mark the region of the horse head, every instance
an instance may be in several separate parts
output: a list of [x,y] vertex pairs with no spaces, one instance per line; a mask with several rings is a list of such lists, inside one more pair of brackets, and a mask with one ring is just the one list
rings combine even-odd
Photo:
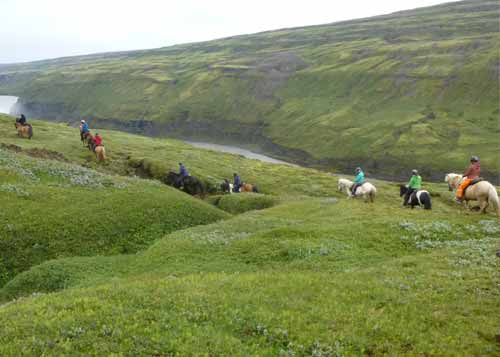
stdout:
[[228,180],[226,179],[221,183],[220,187],[222,192],[225,193],[230,192],[230,184]]
[[351,187],[352,186],[352,182],[346,179],[339,179],[338,182],[338,191],[341,192],[342,192],[347,189]]
[[448,185],[449,191],[453,191],[453,189],[456,189],[460,183],[462,179],[462,175],[451,173],[450,173],[445,176],[445,180],[444,180]]
[[407,193],[408,189],[406,185],[401,184],[400,187],[400,197]]

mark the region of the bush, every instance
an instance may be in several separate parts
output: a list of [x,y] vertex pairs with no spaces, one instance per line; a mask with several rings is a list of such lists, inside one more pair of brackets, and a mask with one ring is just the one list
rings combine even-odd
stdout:
[[233,194],[229,195],[217,196],[213,199],[215,205],[219,208],[227,212],[234,214],[238,214],[253,210],[258,210],[272,207],[278,202],[277,198],[272,196],[260,194],[252,193],[245,193],[241,194]]

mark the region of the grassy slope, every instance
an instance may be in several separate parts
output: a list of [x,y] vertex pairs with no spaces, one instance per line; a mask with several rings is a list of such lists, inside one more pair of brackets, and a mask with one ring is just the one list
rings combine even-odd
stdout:
[[[66,354],[98,355],[116,353],[152,355],[158,354],[271,355],[347,355],[372,354],[487,355],[499,352],[495,340],[499,293],[495,280],[499,273],[494,250],[500,245],[500,224],[496,218],[461,211],[451,203],[452,195],[443,184],[425,184],[434,194],[434,211],[401,209],[396,185],[378,181],[379,194],[375,205],[343,199],[335,190],[336,178],[317,171],[260,163],[225,154],[195,149],[174,141],[144,138],[121,133],[104,132],[110,154],[108,165],[96,165],[97,170],[124,173],[128,156],[145,158],[156,165],[168,167],[181,157],[202,178],[209,174],[218,179],[237,168],[252,178],[267,192],[280,194],[273,200],[277,207],[245,213],[228,220],[173,232],[138,254],[57,259],[37,266],[19,275],[0,290],[1,302],[34,293],[53,292],[19,299],[0,307],[0,355]],[[80,146],[75,130],[62,125],[37,122],[34,141],[16,139],[12,131],[12,118],[4,117],[0,121],[0,142],[57,151],[72,161],[94,166],[92,159]],[[242,206],[255,204],[251,194],[248,202],[240,196],[234,198]],[[226,209],[234,209],[233,198],[224,198]],[[107,179],[128,182],[125,178],[106,176]],[[39,187],[32,187],[33,192],[45,192]],[[152,184],[155,189],[170,191]]]
[[156,182],[105,175],[86,168],[67,163],[32,158],[0,148],[0,199],[1,203],[0,218],[0,287],[20,272],[49,259],[72,256],[85,256],[133,253],[145,248],[167,233],[187,227],[209,223],[229,216],[210,206]]
[[240,156],[211,151],[201,150],[176,140],[153,139],[146,137],[108,130],[98,130],[103,137],[109,159],[105,165],[98,165],[93,154],[81,147],[78,130],[63,124],[56,124],[40,121],[34,123],[34,140],[19,140],[13,126],[14,118],[0,114],[0,143],[19,146],[26,150],[41,148],[63,154],[70,161],[109,173],[127,174],[136,173],[159,178],[168,170],[178,170],[178,162],[184,162],[192,175],[199,177],[215,186],[221,183],[225,177],[229,179],[236,170],[246,182],[256,184],[263,193],[298,195],[302,194],[322,196],[334,190],[337,186],[330,174],[317,171],[279,165],[266,164],[255,160],[246,160]]
[[[4,292],[13,294],[57,290],[65,286],[73,288],[61,293],[27,298],[0,308],[0,320],[7,328],[0,332],[0,351],[8,354],[23,348],[26,353],[63,353],[67,351],[96,354],[123,352],[133,354],[178,353],[182,355],[206,352],[225,355],[274,354],[285,351],[311,356],[314,349],[345,354],[450,354],[477,355],[494,354],[499,292],[494,283],[498,270],[494,251],[500,240],[487,237],[493,230],[498,238],[500,227],[496,222],[477,224],[477,216],[449,217],[453,209],[438,204],[436,212],[404,211],[385,202],[378,203],[368,218],[366,205],[360,202],[323,203],[318,200],[291,204],[256,213],[248,213],[230,221],[172,234],[138,256],[67,259],[47,263],[19,277]],[[400,224],[409,221],[414,224],[405,229]]]
[[279,145],[304,150],[317,159],[329,159],[338,168],[352,167],[361,163],[380,173],[397,174],[401,167],[419,166],[429,172],[461,166],[472,153],[480,155],[489,172],[497,175],[500,171],[498,136],[499,94],[498,19],[500,8],[495,0],[479,0],[453,3],[380,17],[320,26],[275,31],[208,42],[152,50],[71,58],[9,67],[0,71],[0,92],[19,95],[34,103],[56,105],[44,111],[55,115],[127,120],[140,118],[162,122],[227,120],[234,123],[223,128],[227,132],[239,131],[239,123],[249,123],[265,127],[265,134]]

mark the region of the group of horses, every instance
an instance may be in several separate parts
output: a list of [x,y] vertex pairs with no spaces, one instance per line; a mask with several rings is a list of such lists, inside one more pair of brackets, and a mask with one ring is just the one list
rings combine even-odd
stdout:
[[95,146],[94,141],[94,136],[89,132],[82,134],[81,135],[81,140],[83,144],[83,146],[86,146],[89,150],[94,152],[96,156],[98,162],[102,162],[106,160],[106,152],[105,147],[101,145],[97,146]]
[[[465,191],[463,199],[465,208],[470,208],[469,201],[479,201],[479,213],[486,213],[486,209],[491,206],[500,218],[500,200],[496,188],[490,182],[480,179],[470,185]],[[355,183],[347,179],[341,178],[338,182],[338,191],[346,193],[349,198],[356,197],[362,197],[367,202],[374,202],[377,191],[373,184],[366,182],[357,188],[354,194],[350,191]],[[412,208],[416,206],[421,206],[425,209],[432,209],[431,196],[427,190],[417,190],[411,194],[408,201],[408,205]],[[450,173],[445,176],[445,181],[448,185],[450,191],[456,190],[464,179],[461,174]],[[400,197],[406,195],[408,188],[406,185],[400,185]]]
[[[207,193],[207,189],[201,180],[194,176],[182,177],[178,172],[170,171],[160,179],[167,185],[172,186],[194,196],[204,197]],[[236,192],[234,189],[234,185],[225,179],[218,188],[222,193],[227,194],[231,194]],[[259,193],[257,186],[247,183],[243,183],[237,192],[243,193],[248,192]]]
[[[479,201],[479,213],[486,213],[486,209],[490,206],[495,210],[496,214],[500,217],[500,202],[496,188],[489,181],[480,180],[467,188],[464,194],[464,206],[469,208],[469,201]],[[191,195],[203,197],[207,192],[202,182],[197,178],[193,176],[184,177],[173,171],[169,171],[161,180],[166,184],[178,188]],[[350,191],[355,183],[347,179],[342,178],[338,180],[338,191],[346,193],[349,198],[358,197],[362,197],[364,201],[373,203],[376,197],[377,189],[373,184],[366,182],[359,186],[354,194]],[[416,206],[422,206],[426,209],[432,209],[431,196],[427,190],[419,190],[412,193],[408,200],[408,204],[412,209]],[[89,132],[80,136],[84,146],[88,147],[91,151],[95,152],[98,162],[106,161],[106,152],[104,146],[100,146],[94,147],[94,136]],[[33,136],[33,127],[29,124],[22,125],[17,119],[15,125],[19,137],[31,139]],[[461,174],[450,173],[445,176],[445,181],[448,185],[450,191],[456,190],[459,186],[463,178]],[[233,185],[226,179],[220,184],[220,190],[224,193],[231,194],[235,192]],[[237,192],[258,192],[257,186],[251,184],[243,183]],[[405,185],[400,185],[400,196],[405,195],[408,189]]]

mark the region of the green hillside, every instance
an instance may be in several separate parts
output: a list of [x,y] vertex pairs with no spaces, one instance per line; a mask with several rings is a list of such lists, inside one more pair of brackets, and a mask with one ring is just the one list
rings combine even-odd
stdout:
[[0,68],[0,93],[21,96],[22,101],[18,108],[32,116],[61,120],[85,118],[97,125],[160,136],[187,137],[224,143],[239,143],[302,163],[348,171],[359,164],[382,177],[400,177],[402,170],[417,167],[429,177],[440,179],[443,172],[462,168],[472,154],[481,156],[486,178],[500,182],[499,67],[500,34],[498,24],[500,5],[494,0],[468,0],[365,19],[310,27],[280,30],[205,42],[144,51],[126,52],[57,59]]
[[19,148],[0,143],[0,287],[19,273],[47,260],[61,257],[125,254],[130,254],[144,249],[166,234],[181,229],[228,218],[227,214],[157,182],[102,174],[90,169],[62,161],[43,159],[38,157],[65,158],[62,154],[41,148],[26,151],[27,155],[17,153]]
[[[194,148],[179,141],[145,137],[101,129],[109,159],[98,165],[91,153],[80,145],[78,130],[66,125],[35,121],[33,140],[18,139],[12,124],[14,117],[0,116],[0,258],[14,268],[5,285],[0,285],[0,356],[81,355],[179,356],[194,355],[240,356],[261,355],[299,356],[448,355],[498,355],[498,317],[500,313],[496,249],[500,248],[500,221],[490,212],[480,216],[455,205],[445,183],[428,184],[424,175],[424,185],[433,195],[433,211],[402,209],[397,183],[369,179],[379,188],[375,204],[348,199],[336,190],[338,176],[310,169],[263,163],[238,156]],[[263,194],[211,195],[204,202],[166,187],[155,180],[133,177],[158,178],[181,159],[197,177],[214,185],[236,170],[261,188]]]

